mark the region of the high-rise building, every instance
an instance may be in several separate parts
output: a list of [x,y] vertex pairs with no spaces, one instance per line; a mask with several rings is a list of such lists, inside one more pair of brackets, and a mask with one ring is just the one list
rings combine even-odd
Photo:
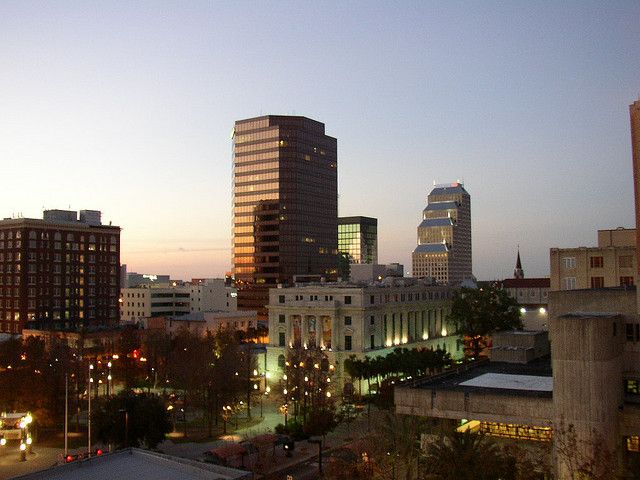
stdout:
[[457,284],[472,276],[471,220],[470,207],[470,196],[461,182],[435,186],[428,196],[427,205],[423,212],[423,220],[417,228],[418,244],[412,255],[412,275],[419,278],[431,277],[440,283]]
[[335,278],[337,271],[337,140],[325,134],[324,124],[304,117],[269,115],[235,122],[233,156],[233,268],[238,290],[238,308],[258,310],[261,316],[267,316],[265,307],[268,303],[268,288],[293,282],[294,276]]
[[358,216],[352,217],[342,217],[338,218],[338,252],[349,255],[349,263],[360,264],[378,264],[377,231],[377,219],[368,217]]
[[50,329],[69,329],[117,324],[119,320],[118,303],[120,288],[120,226],[102,225],[100,212],[84,210],[78,212],[61,210],[46,210],[42,219],[17,218],[0,220],[0,332],[19,333],[25,328]]
[[[630,112],[631,136],[632,150],[633,172],[635,200],[636,228],[637,235],[636,240],[636,250],[640,252],[640,99],[631,104],[629,108]],[[637,275],[640,275],[640,261],[637,265]],[[639,292],[639,301],[638,303],[640,308],[640,289]]]

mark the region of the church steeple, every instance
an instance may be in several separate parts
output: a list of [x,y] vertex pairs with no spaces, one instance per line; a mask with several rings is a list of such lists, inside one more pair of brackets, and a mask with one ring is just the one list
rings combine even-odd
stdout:
[[516,266],[514,272],[514,278],[519,279],[525,278],[524,277],[524,272],[522,268],[520,256],[519,251],[519,247],[518,245],[517,257]]

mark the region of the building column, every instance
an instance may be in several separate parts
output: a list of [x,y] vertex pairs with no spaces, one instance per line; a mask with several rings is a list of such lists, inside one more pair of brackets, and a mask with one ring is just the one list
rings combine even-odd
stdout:
[[332,316],[330,317],[331,327],[331,347],[334,352],[335,350],[336,352],[338,343],[337,342],[337,333],[336,316]]
[[307,345],[308,335],[308,320],[306,315],[302,315],[301,318],[301,340],[302,346],[303,346]]

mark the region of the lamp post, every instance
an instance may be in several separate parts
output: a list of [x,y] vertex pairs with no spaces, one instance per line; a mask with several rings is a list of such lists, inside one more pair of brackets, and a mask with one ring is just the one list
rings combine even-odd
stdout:
[[26,429],[27,423],[25,417],[22,417],[19,424],[20,430],[20,462],[26,461]]
[[91,387],[93,380],[92,376],[92,372],[94,368],[93,364],[90,364],[89,367],[88,391],[88,440],[87,438],[88,444],[88,457],[92,456],[91,455],[91,396],[92,392],[91,391]]
[[112,375],[111,373],[112,363],[110,360],[107,365],[108,367],[107,386],[107,396],[110,396],[112,391]]
[[223,432],[226,436],[227,432],[227,422],[231,414],[231,406],[224,406],[222,407],[223,411]]
[[284,422],[285,427],[287,427],[288,419],[288,404],[286,403],[280,407],[280,411],[284,416]]

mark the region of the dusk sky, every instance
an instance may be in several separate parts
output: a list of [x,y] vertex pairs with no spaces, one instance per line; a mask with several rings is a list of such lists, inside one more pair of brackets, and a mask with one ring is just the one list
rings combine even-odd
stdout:
[[549,275],[549,248],[596,244],[596,229],[634,226],[632,173],[628,105],[640,97],[640,2],[448,2],[314,2],[76,1],[34,2],[0,1],[0,155],[3,181],[0,190],[0,217],[41,217],[43,208],[101,209],[104,221],[122,226],[122,261],[132,271],[170,275],[175,278],[218,277],[231,268],[231,132],[235,120],[268,114],[299,114],[324,122],[327,134],[338,138],[339,215],[377,216],[379,224],[379,262],[401,262],[409,272],[418,223],[432,184],[462,180],[471,196],[474,274],[480,279],[512,277],[518,243],[526,276]]

